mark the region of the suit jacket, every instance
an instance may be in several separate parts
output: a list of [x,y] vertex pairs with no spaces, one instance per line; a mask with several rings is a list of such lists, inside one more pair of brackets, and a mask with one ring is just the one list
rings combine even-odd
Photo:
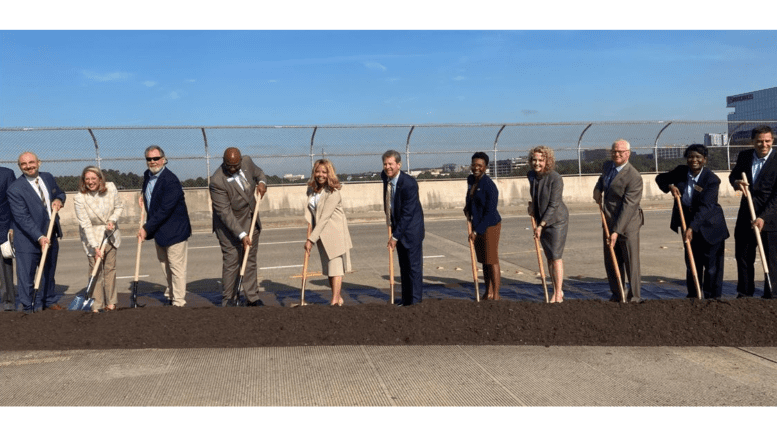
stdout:
[[535,219],[538,224],[544,221],[548,227],[557,223],[568,221],[569,214],[566,206],[563,201],[563,178],[555,171],[551,171],[538,179],[536,171],[532,170],[527,175],[530,182],[530,190]]
[[123,210],[123,206],[114,183],[106,182],[107,191],[102,194],[83,193],[79,192],[74,196],[74,207],[79,226],[79,232],[81,241],[88,256],[94,256],[94,248],[99,247],[104,237],[106,225],[109,221],[117,223],[111,239],[112,246],[119,248],[121,239],[118,222]]
[[[690,208],[684,208],[684,215],[689,227],[700,234],[709,244],[717,244],[730,236],[722,209],[718,202],[718,194],[721,181],[714,173],[707,168],[703,168],[693,191]],[[679,165],[674,170],[657,175],[656,182],[660,189],[666,193],[670,192],[669,184],[673,185],[683,194],[687,187],[687,177],[689,170],[688,165]],[[670,227],[673,231],[678,232],[682,231],[682,225],[679,211],[676,200],[673,203],[673,208]]]
[[183,190],[180,181],[166,166],[159,174],[158,179],[152,192],[150,202],[146,200],[145,193],[151,174],[150,170],[145,171],[141,195],[147,211],[147,222],[143,225],[147,234],[146,239],[154,239],[159,246],[166,247],[185,241],[191,236],[192,232]]
[[[315,242],[320,241],[323,245],[329,258],[335,258],[345,253],[352,248],[352,244],[348,227],[347,220],[342,205],[341,190],[335,190],[330,192],[325,189],[322,190],[316,207],[314,221],[310,208],[306,206],[305,211],[305,218],[307,222],[311,224],[315,223],[309,238],[310,241]],[[308,205],[311,198],[315,193],[312,189],[308,188]]]
[[[26,179],[25,175],[23,174],[11,184],[7,193],[11,214],[11,227],[14,231],[14,248],[17,253],[41,253],[41,248],[38,242],[39,237],[46,235],[50,221],[49,214],[41,203],[41,198],[39,194]],[[58,198],[64,204],[66,195],[58,186],[54,178],[50,173],[40,172],[39,174],[49,192],[49,197],[51,202]],[[62,236],[58,213],[52,233],[52,241]]]
[[[749,149],[741,151],[738,155],[736,163],[729,176],[729,181],[735,189],[739,188],[734,182],[741,179],[744,171],[749,183],[756,216],[764,220],[763,231],[772,232],[777,231],[777,186],[777,152],[772,152],[760,171],[755,184],[752,183],[752,166],[754,150]],[[749,228],[751,223],[751,217],[747,200],[743,195],[735,227],[745,226]]]
[[468,186],[467,194],[465,200],[465,210],[470,213],[473,229],[478,234],[486,234],[486,229],[501,222],[501,217],[497,210],[499,193],[496,185],[490,177],[484,174],[481,178],[472,196],[468,195],[472,191],[472,186],[476,183],[474,175],[469,175],[467,180]]
[[16,178],[13,170],[4,167],[0,167],[0,244],[5,243],[8,239],[8,232],[11,226],[11,214],[7,196],[7,191]]
[[[234,178],[225,174],[222,165],[212,175],[209,188],[211,196],[213,211],[212,220],[213,232],[221,231],[237,240],[242,231],[249,235],[253,213],[256,203],[255,193],[257,184],[262,180],[266,185],[266,177],[262,169],[255,165],[249,155],[243,155],[241,162],[241,169],[248,183],[248,190],[243,190]],[[257,216],[256,229],[261,229],[261,222]]]
[[615,165],[612,161],[605,161],[602,173],[594,189],[594,197],[602,196],[602,204],[610,233],[615,233],[626,236],[637,232],[644,223],[644,216],[640,205],[643,189],[642,179],[639,173],[628,161],[623,168],[612,180],[608,190],[604,191],[604,178]]
[[[404,172],[400,171],[395,191],[394,204],[394,210],[391,218],[392,236],[400,242],[406,247],[421,245],[425,235],[423,212],[419,198],[419,190],[418,185],[415,179]],[[383,181],[383,188],[384,200],[388,184],[388,179],[385,172],[381,172],[381,177]]]

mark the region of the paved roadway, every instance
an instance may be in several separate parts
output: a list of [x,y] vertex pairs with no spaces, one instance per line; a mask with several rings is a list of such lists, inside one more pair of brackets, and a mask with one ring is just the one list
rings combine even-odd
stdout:
[[[777,406],[777,348],[683,347],[403,346],[321,346],[280,348],[5,352],[0,356],[0,406],[70,405],[75,406],[168,406],[236,406],[346,405],[369,406],[656,406],[711,405]],[[431,296],[472,299],[468,252],[464,237],[466,225],[456,211],[428,214],[425,245],[425,283]],[[646,288],[652,298],[681,298],[685,295],[682,247],[679,237],[668,230],[669,214],[666,204],[646,204],[646,224],[642,232],[642,270]],[[262,297],[268,305],[289,305],[297,301],[305,228],[269,221],[259,240]],[[564,256],[569,298],[599,298],[607,294],[602,257],[600,220],[594,205],[572,205],[571,229]],[[354,272],[345,276],[346,304],[386,300],[386,228],[377,215],[351,216]],[[536,258],[524,210],[505,207],[500,250],[506,299],[541,299],[536,270]],[[221,258],[215,237],[209,233],[197,233],[190,239],[189,270],[190,305],[211,305],[217,300]],[[57,276],[66,301],[85,286],[86,262],[78,240],[63,240]],[[161,275],[151,244],[144,243],[141,292],[148,303],[159,304]],[[122,303],[126,302],[134,265],[135,245],[126,237],[119,252],[118,268]],[[328,293],[324,278],[316,275],[310,282],[312,302],[325,303]],[[733,256],[726,256],[726,298],[732,297],[735,274]],[[736,207],[724,205],[731,229]],[[318,255],[313,256],[310,270],[320,270]],[[733,253],[733,240],[728,240],[729,254]]]

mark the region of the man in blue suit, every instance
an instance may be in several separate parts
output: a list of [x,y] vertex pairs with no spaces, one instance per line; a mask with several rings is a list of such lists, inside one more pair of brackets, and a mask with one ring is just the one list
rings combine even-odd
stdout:
[[401,156],[397,151],[389,150],[383,154],[383,170],[381,177],[383,181],[384,207],[391,219],[392,236],[388,241],[388,247],[392,249],[396,248],[400,267],[402,290],[402,298],[399,305],[406,306],[421,302],[422,298],[423,274],[423,267],[422,244],[425,232],[424,227],[423,211],[419,200],[419,190],[418,185],[414,178],[401,171]]
[[[33,152],[24,152],[19,156],[18,164],[23,174],[10,185],[7,194],[11,215],[11,227],[14,233],[14,245],[17,263],[17,287],[19,298],[25,312],[34,311],[35,306],[40,305],[43,309],[59,310],[64,309],[56,301],[54,276],[57,264],[58,248],[58,239],[62,236],[58,215],[54,224],[51,241],[46,236],[53,211],[58,211],[63,207],[66,195],[59,187],[51,173],[39,173],[40,161]],[[41,259],[43,249],[47,244],[49,247],[39,286],[40,291],[33,303],[32,296],[36,271]]]
[[11,246],[8,237],[11,221],[10,209],[7,198],[7,193],[9,186],[13,183],[16,178],[13,170],[4,167],[0,167],[0,247],[2,247],[3,256],[0,262],[0,303],[2,303],[4,311],[15,311],[15,293],[13,279],[13,268]]
[[179,179],[166,166],[167,160],[163,151],[158,145],[153,145],[144,150],[148,168],[144,174],[144,181],[141,194],[147,213],[146,223],[139,229],[138,236],[141,240],[154,239],[158,258],[165,276],[167,287],[164,294],[167,299],[167,304],[181,307],[185,306],[188,245],[188,240],[192,232],[183,190]]

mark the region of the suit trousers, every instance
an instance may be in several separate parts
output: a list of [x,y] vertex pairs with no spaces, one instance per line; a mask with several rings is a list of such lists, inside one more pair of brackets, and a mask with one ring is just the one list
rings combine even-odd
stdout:
[[[737,290],[740,295],[754,297],[755,287],[755,267],[757,246],[757,242],[752,228],[742,226],[735,228],[735,256],[737,264],[737,275],[738,279]],[[777,278],[777,232],[761,232],[762,241],[767,260],[767,264],[770,274],[770,279],[774,283]],[[763,298],[772,298],[772,293],[766,281],[766,277],[764,274],[764,285]],[[760,265],[758,270],[763,271]]]
[[16,253],[17,285],[19,300],[22,305],[24,311],[29,311],[33,310],[34,306],[48,307],[56,303],[58,299],[55,294],[55,286],[54,275],[57,263],[59,245],[57,239],[52,239],[51,245],[47,253],[47,257],[40,283],[35,303],[32,302],[32,296],[34,285],[35,274],[41,259],[41,254],[18,252]]
[[[641,300],[641,276],[640,272],[639,239],[639,232],[627,235],[618,235],[614,249],[624,290],[626,290],[626,286],[625,282],[627,277],[630,285],[627,294],[627,301]],[[620,293],[618,283],[613,268],[609,251],[605,243],[604,248],[605,266],[611,291],[613,295],[620,301]]]
[[[235,238],[229,238],[225,235],[230,231],[220,230],[216,231],[223,257],[222,272],[222,306],[227,306],[229,302],[239,298],[239,290],[235,290],[236,283],[239,276],[244,252],[242,243]],[[260,232],[255,230],[252,240],[252,245],[249,249],[249,255],[246,264],[246,268],[242,284],[245,295],[248,302],[255,302],[259,299],[258,292],[257,269],[258,247],[258,239]]]
[[[702,293],[705,299],[720,298],[722,294],[724,267],[725,240],[715,244],[708,243],[698,232],[694,232],[691,242],[691,247],[698,277],[702,288]],[[686,271],[686,280],[688,293],[688,297],[697,297],[696,287],[693,276],[689,258],[686,249],[685,253]]]
[[171,299],[174,306],[184,307],[185,303],[188,251],[188,240],[187,240],[165,247],[161,246],[155,242],[157,256],[166,279],[166,288],[164,294],[167,299]]
[[14,287],[13,272],[13,259],[8,259],[2,258],[0,262],[0,304],[2,304],[5,309],[15,308],[16,298],[15,300],[16,291]]
[[[93,290],[91,294],[94,299],[92,309],[101,309],[108,305],[118,305],[118,300],[116,286],[116,267],[117,249],[109,243],[105,251],[102,264],[98,270],[94,282]],[[88,274],[90,276],[95,262],[95,257],[88,257],[89,265]]]
[[410,305],[422,302],[423,280],[423,265],[422,244],[417,244],[407,247],[400,242],[398,240],[396,246],[399,263],[401,277],[402,295],[402,305]]

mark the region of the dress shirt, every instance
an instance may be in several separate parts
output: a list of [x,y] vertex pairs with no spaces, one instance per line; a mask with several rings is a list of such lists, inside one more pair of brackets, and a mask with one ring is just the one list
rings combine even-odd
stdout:
[[699,178],[702,174],[704,167],[695,177],[694,177],[690,171],[688,172],[687,177],[687,185],[685,190],[682,195],[681,200],[683,204],[689,207],[691,206],[691,201],[694,187],[698,182]]
[[753,153],[753,159],[751,171],[752,173],[752,179],[751,184],[754,184],[761,169],[763,165],[772,153],[772,149],[770,149],[766,156],[760,159],[755,151]]
[[145,194],[146,204],[150,206],[150,202],[152,193],[159,176],[166,169],[165,165],[160,171],[155,174],[151,174],[147,185]]
[[35,178],[30,178],[29,176],[25,175],[26,180],[29,182],[36,194],[40,195],[41,191],[42,191],[44,197],[44,201],[46,205],[46,209],[50,218],[52,213],[51,202],[49,192],[42,178],[41,179],[39,175]]

